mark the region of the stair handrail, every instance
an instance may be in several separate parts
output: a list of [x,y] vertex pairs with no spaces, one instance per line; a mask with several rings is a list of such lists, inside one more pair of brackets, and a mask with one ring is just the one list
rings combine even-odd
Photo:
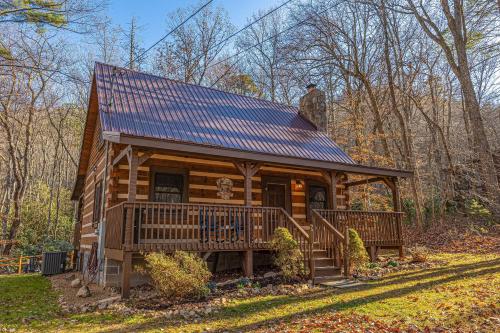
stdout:
[[290,216],[286,210],[282,208],[280,208],[281,211],[286,218],[294,227],[298,229],[298,230],[305,238],[309,238],[309,236],[308,234],[302,227],[299,223],[295,221],[292,216]]
[[[342,235],[342,233],[332,225],[322,216],[315,210],[312,211],[313,216],[317,218],[321,222],[333,233],[339,238],[339,239],[344,240],[344,235]],[[313,218],[313,220],[312,218],[313,224],[317,220]]]
[[312,239],[306,231],[302,227],[299,223],[295,221],[292,216],[290,216],[286,210],[280,207],[280,209],[284,218],[283,222],[283,226],[287,228],[290,232],[294,238],[294,239],[298,241],[300,250],[302,252],[304,259],[304,267],[309,266],[310,279],[314,279],[314,265],[313,261],[312,252],[313,246]]
[[[319,242],[320,250],[322,245],[323,245],[325,250],[330,253],[330,255],[334,257],[337,268],[342,262],[344,270],[344,275],[347,279],[349,275],[349,243],[348,234],[346,228],[346,235],[344,235],[331,224],[319,213],[315,210],[312,210],[311,228],[316,232],[312,234],[316,237],[310,241],[313,243]],[[324,239],[323,244],[322,241],[321,236]],[[327,241],[332,244],[326,244]],[[331,245],[331,247],[327,247],[327,245]],[[328,234],[332,236],[330,238]]]

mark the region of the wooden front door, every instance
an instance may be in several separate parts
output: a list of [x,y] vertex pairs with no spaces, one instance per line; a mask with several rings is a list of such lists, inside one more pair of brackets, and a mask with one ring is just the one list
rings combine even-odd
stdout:
[[286,188],[284,184],[276,184],[272,183],[267,185],[267,195],[268,199],[267,206],[272,207],[280,207],[286,209],[286,202],[285,198],[286,194]]
[[291,211],[290,183],[290,179],[284,178],[267,177],[263,179],[263,205],[267,207],[279,207],[290,213]]
[[[274,177],[263,177],[263,189],[262,187],[263,195],[263,205],[267,207],[277,207],[282,208],[290,214],[291,211],[290,179]],[[271,241],[275,228],[279,227],[279,215],[274,213],[272,214],[267,214],[263,216],[263,225],[262,230],[259,231],[257,237],[262,239],[264,241]]]

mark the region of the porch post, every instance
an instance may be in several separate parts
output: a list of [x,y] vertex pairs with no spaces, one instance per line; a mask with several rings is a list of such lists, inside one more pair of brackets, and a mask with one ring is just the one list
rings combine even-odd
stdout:
[[392,185],[393,185],[391,189],[392,190],[393,202],[394,211],[396,212],[400,212],[401,210],[401,206],[399,189],[398,182],[396,178],[392,178],[394,179],[391,179]]
[[[130,294],[130,277],[132,269],[132,258],[133,236],[133,208],[129,207],[126,212],[125,236],[124,243],[124,252],[122,266],[122,288],[121,290],[122,298],[129,298]],[[139,160],[137,150],[131,149],[128,156],[129,166],[129,171],[128,202],[134,202],[136,198],[137,179]]]
[[[252,163],[247,161],[248,162],[236,162],[234,163],[237,169],[241,172],[244,177],[244,203],[246,207],[252,207],[252,177],[259,171],[260,165],[256,163]],[[249,247],[243,254],[243,261],[242,263],[244,274],[247,278],[253,276],[253,252],[252,248],[253,230],[253,223],[250,212],[247,211],[245,219],[247,221],[246,226],[248,226],[247,238]]]
[[[391,190],[392,190],[393,202],[394,211],[397,212],[401,212],[402,209],[401,204],[399,188],[398,182],[397,178],[392,178],[391,181],[392,185]],[[402,217],[399,213],[396,217],[397,223],[397,227],[398,239],[399,239],[401,243],[398,249],[400,258],[404,258],[404,248],[402,242],[403,241],[402,234]]]
[[337,210],[337,172],[335,171],[330,171],[330,175],[331,193],[331,209],[333,210]]

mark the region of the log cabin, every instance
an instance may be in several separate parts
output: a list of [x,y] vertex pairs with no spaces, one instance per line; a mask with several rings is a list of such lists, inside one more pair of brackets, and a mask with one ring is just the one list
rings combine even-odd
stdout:
[[[344,254],[348,246],[347,228],[356,228],[373,258],[379,248],[395,248],[403,251],[401,203],[399,198],[398,179],[412,176],[410,171],[365,166],[356,163],[326,134],[327,122],[325,94],[311,84],[301,99],[299,108],[182,82],[96,62],[92,81],[76,181],[72,195],[77,207],[75,226],[75,246],[78,251],[79,266],[86,278],[96,278],[100,284],[121,287],[122,297],[128,297],[131,286],[142,281],[133,268],[142,262],[144,253],[159,251],[170,253],[177,250],[192,251],[211,263],[216,259],[213,269],[220,267],[240,267],[246,276],[252,276],[254,267],[270,258],[269,242],[276,227],[286,227],[299,244],[307,272],[315,284],[349,272],[349,263]],[[378,181],[389,188],[392,194],[394,211],[382,212],[349,210],[349,189],[355,186]]]

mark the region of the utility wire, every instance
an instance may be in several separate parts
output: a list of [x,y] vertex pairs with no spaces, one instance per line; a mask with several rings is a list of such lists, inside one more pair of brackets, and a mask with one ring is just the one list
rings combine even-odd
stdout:
[[107,104],[106,112],[109,112],[111,108],[115,101],[114,90],[114,86],[117,79],[117,75],[123,74],[124,69],[129,67],[132,61],[139,61],[152,49],[168,37],[188,21],[196,15],[202,10],[214,1],[212,0],[208,0],[204,5],[199,8],[180,23],[177,25],[166,34],[137,57],[127,62],[123,68],[113,67],[113,73],[111,74],[110,95],[109,101]]
[[[311,18],[308,15],[308,17],[303,20],[302,20],[275,34],[261,41],[242,50],[228,57],[208,66],[207,68],[210,68],[227,61],[228,60],[246,52],[253,48],[254,48],[276,37],[297,27],[301,25]],[[318,13],[316,13],[316,15],[320,15],[327,11],[329,8],[326,9]]]
[[10,67],[24,69],[29,69],[42,72],[55,73],[62,75],[72,80],[77,81],[81,83],[88,84],[89,82],[90,81],[85,81],[79,78],[67,73],[60,70],[54,69],[37,67],[25,65],[11,64],[0,64],[0,67]]
[[[309,16],[304,19],[273,35],[261,41],[242,50],[228,57],[208,66],[207,69],[215,66],[225,62],[246,52],[253,48],[257,47],[265,42],[270,40],[301,25],[311,18]],[[212,87],[219,82],[219,80],[227,74],[227,70],[223,74],[218,77],[210,87]],[[320,15],[332,8],[326,8],[326,9],[314,14],[316,15]],[[229,70],[236,65],[235,64],[242,58],[238,58],[234,63],[229,66]]]
[[194,12],[184,20],[176,26],[160,39],[143,52],[135,59],[131,59],[125,66],[125,68],[128,68],[132,61],[141,61],[144,56],[147,53],[156,46],[163,41],[178,29],[202,10],[206,7],[213,2],[213,0],[209,0],[202,6]]
[[[271,14],[275,12],[283,7],[287,5],[294,0],[287,0],[277,7],[274,8],[270,10],[266,13],[248,24],[232,34],[223,40],[216,44],[208,48],[207,53],[211,50],[216,48],[222,45],[232,38],[244,31],[253,25],[257,23]],[[201,54],[193,61],[195,62],[199,61],[203,56],[203,54]],[[180,66],[175,69],[177,70],[180,69]],[[207,67],[208,68],[211,66]]]

